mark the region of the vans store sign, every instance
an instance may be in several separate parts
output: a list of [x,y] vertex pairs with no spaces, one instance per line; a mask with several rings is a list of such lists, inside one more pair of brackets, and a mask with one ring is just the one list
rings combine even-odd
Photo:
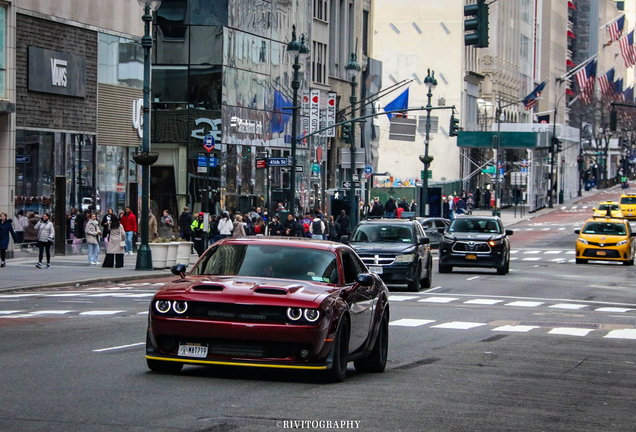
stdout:
[[77,97],[86,97],[86,57],[53,51],[35,47],[28,47],[28,90]]

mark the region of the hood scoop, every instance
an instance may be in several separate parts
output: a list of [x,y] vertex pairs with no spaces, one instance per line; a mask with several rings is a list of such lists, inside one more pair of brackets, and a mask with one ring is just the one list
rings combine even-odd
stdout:
[[220,292],[224,290],[224,287],[220,285],[211,285],[205,284],[207,285],[196,285],[191,288],[194,291],[207,291]]
[[302,291],[304,288],[298,285],[293,285],[285,288],[279,287],[273,287],[259,286],[254,289],[254,293],[270,295],[286,295],[291,294]]

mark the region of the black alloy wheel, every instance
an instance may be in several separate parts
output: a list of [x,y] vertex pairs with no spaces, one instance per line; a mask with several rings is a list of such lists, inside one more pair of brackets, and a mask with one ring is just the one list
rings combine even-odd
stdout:
[[382,316],[378,333],[374,346],[370,353],[366,358],[354,361],[355,369],[359,372],[382,373],[385,369],[388,355],[389,333],[388,317],[386,311]]
[[349,321],[347,317],[343,316],[334,341],[334,351],[332,367],[325,371],[326,381],[329,382],[342,382],[346,377],[348,361],[349,339],[350,334]]

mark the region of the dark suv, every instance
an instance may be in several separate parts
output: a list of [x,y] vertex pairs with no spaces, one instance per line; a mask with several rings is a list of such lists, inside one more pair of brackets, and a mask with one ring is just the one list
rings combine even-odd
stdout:
[[387,285],[400,285],[407,284],[410,291],[417,291],[421,288],[430,288],[432,281],[432,257],[428,239],[420,223],[415,220],[387,219],[371,219],[360,223],[349,238],[343,238],[343,241],[347,241],[367,266],[371,272],[377,273]]
[[459,217],[451,222],[445,233],[439,248],[439,273],[446,273],[451,272],[453,267],[471,267],[496,268],[499,275],[504,275],[509,272],[510,252],[510,241],[508,237],[514,233],[510,230],[504,230],[501,220],[497,217],[466,216],[468,217]]

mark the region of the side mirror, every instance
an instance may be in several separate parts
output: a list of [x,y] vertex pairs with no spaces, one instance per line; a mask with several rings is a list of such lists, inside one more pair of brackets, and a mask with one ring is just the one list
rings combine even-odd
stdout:
[[349,236],[345,235],[340,238],[340,242],[344,244],[348,244],[349,240]]
[[172,274],[179,276],[182,278],[185,278],[185,273],[187,268],[187,264],[177,264],[173,266],[172,265],[171,270]]
[[362,286],[372,286],[374,282],[374,281],[373,277],[369,274],[359,274],[356,279],[358,283]]
[[418,236],[418,244],[423,245],[429,244],[430,243],[430,239],[424,236],[420,236],[419,238]]
[[506,236],[510,236],[513,235],[514,231],[512,230],[505,230],[505,234]]
[[636,237],[636,232],[632,232],[631,234],[630,232],[630,237]]
[[595,208],[594,208],[591,210],[595,212],[598,210]]
[[575,230],[574,231],[575,234],[580,234],[580,229],[577,229]]

